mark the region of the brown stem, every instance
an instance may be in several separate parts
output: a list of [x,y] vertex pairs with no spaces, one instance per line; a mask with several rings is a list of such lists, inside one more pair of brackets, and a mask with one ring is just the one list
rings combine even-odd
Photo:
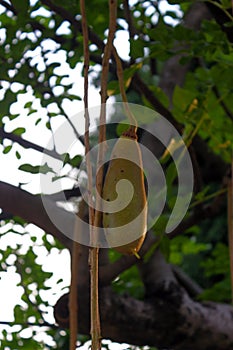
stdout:
[[[80,0],[80,6],[82,18],[83,45],[84,47],[84,97],[85,119],[85,151],[87,168],[88,184],[88,191],[89,213],[89,219],[91,238],[91,244],[93,243],[92,240],[94,236],[95,230],[93,226],[95,219],[95,212],[93,207],[92,194],[92,170],[91,163],[89,155],[90,148],[89,139],[89,124],[88,99],[88,82],[89,60],[89,48],[88,44],[89,40],[85,6],[85,0]],[[101,337],[100,320],[99,315],[98,292],[98,252],[97,248],[91,248],[89,252],[90,276],[90,282],[91,294],[90,298],[91,312],[91,329],[92,345],[92,349],[100,349],[101,347],[100,341]]]
[[232,294],[232,304],[233,302],[233,161],[232,159],[231,176],[228,182],[228,240],[229,246],[230,264],[231,286]]
[[128,105],[127,95],[126,95],[124,83],[124,76],[122,63],[120,58],[114,46],[113,48],[113,54],[116,62],[117,74],[121,96],[124,103],[124,108],[127,116],[131,125],[132,127],[133,125],[133,132],[136,136],[137,126],[137,122],[130,109]]
[[101,215],[101,197],[100,195],[102,191],[103,181],[103,166],[105,151],[104,142],[106,138],[106,110],[107,90],[107,86],[109,67],[109,62],[116,29],[117,7],[117,0],[109,0],[109,11],[110,15],[109,20],[109,32],[106,46],[105,46],[102,64],[101,89],[101,109],[100,116],[99,139],[99,148],[97,160],[96,186],[96,190],[98,194],[96,201],[96,206],[94,222],[92,247],[90,250],[89,260],[90,264],[91,284],[91,324],[92,346],[92,350],[101,350],[101,336],[99,312],[99,303],[98,280],[99,271],[98,270],[98,261],[99,249],[94,238],[98,236],[98,230],[101,225],[102,216]]
[[97,248],[91,248],[89,252],[90,275],[90,286],[91,292],[90,296],[91,314],[91,329],[92,345],[91,349],[94,350],[100,350],[101,348],[101,328],[100,324],[99,307],[99,295],[98,286],[99,282],[98,279],[99,275],[98,268],[98,261],[99,249]]
[[78,327],[78,306],[77,302],[78,296],[77,287],[78,279],[77,281],[78,273],[78,250],[79,244],[75,241],[73,241],[71,260],[71,280],[70,291],[69,304],[70,336],[70,342],[69,349],[71,350],[75,350],[76,348],[77,339]]

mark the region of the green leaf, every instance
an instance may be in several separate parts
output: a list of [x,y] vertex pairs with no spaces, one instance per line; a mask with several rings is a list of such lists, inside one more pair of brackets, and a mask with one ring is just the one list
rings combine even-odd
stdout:
[[34,174],[43,173],[41,174],[46,174],[50,172],[55,173],[51,167],[50,168],[46,162],[44,165],[40,166],[41,165],[35,166],[30,165],[32,164],[24,164],[20,166],[19,165],[19,170],[27,172]]
[[46,126],[50,131],[51,129],[51,124],[49,120],[46,124]]
[[225,9],[231,9],[232,7],[232,1],[230,0],[221,0],[222,7]]
[[24,108],[31,108],[33,102],[31,101],[27,102],[24,106]]
[[20,114],[13,114],[15,115],[10,114],[9,116],[10,120],[13,120],[20,116]]
[[70,157],[69,153],[66,153],[61,156],[61,157],[63,160],[63,165],[69,164],[73,166],[74,167],[79,167],[80,163],[81,164],[83,157],[80,155],[76,155],[75,157],[71,158]]
[[29,0],[25,0],[21,1],[14,0],[13,2],[12,0],[13,5],[17,11],[18,12],[23,14],[27,13],[29,6]]
[[134,40],[135,39],[130,39],[130,56],[135,59],[140,57],[144,57],[144,52],[145,42],[140,39]]
[[196,91],[192,91],[182,88],[177,85],[174,90],[173,97],[173,103],[174,107],[182,111],[185,111],[187,108],[192,102],[196,97]]
[[71,159],[70,160],[70,164],[74,167],[79,167],[80,163],[81,164],[83,157],[80,155],[78,155],[76,156]]
[[18,127],[20,128],[17,128],[11,132],[14,134],[20,136],[27,131],[26,130],[26,129],[22,127]]
[[28,116],[32,114],[37,112],[37,110],[33,109],[31,109],[28,114]]
[[4,97],[3,101],[1,101],[1,103],[0,116],[4,116],[10,114],[9,111],[10,107],[17,99],[17,95],[12,92],[9,90],[7,90]]
[[19,152],[17,151],[16,150],[16,155],[17,159],[21,159],[21,156]]
[[42,118],[40,118],[36,120],[35,125],[37,125],[41,122]]
[[11,150],[13,145],[9,145],[5,147],[3,151],[3,154],[8,154]]

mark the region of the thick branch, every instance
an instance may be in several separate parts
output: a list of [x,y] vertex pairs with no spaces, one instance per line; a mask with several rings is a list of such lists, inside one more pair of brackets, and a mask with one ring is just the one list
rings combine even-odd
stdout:
[[[150,269],[145,265],[146,288],[149,286],[150,293],[147,293],[147,298],[143,301],[136,300],[132,297],[124,295],[118,295],[112,291],[110,287],[101,288],[100,293],[100,302],[102,325],[102,333],[103,337],[120,343],[125,342],[137,345],[144,345],[155,346],[161,349],[167,348],[175,350],[205,350],[209,349],[216,350],[223,350],[232,349],[233,339],[233,307],[228,305],[212,303],[200,303],[192,300],[184,290],[179,286],[174,277],[171,268],[160,255],[156,257]],[[82,334],[89,334],[88,292],[80,286],[79,301],[79,316],[81,320],[79,327]],[[68,295],[64,295],[58,302],[55,307],[55,316],[58,321],[64,314],[62,326],[67,326],[68,318]]]
[[[61,232],[59,230],[51,220],[46,212],[44,207],[40,196],[33,195],[21,189],[6,183],[0,181],[0,206],[4,212],[9,213],[15,216],[19,216],[26,221],[34,224],[51,234],[61,242],[66,247],[70,249],[72,241]],[[69,214],[64,210],[58,207],[51,201],[51,207],[64,222],[67,222],[67,226],[69,224],[70,220]]]

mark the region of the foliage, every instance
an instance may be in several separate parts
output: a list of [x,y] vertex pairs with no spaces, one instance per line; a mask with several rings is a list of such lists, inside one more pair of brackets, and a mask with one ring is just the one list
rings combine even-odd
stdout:
[[[71,180],[68,187],[76,185],[83,152],[76,153],[53,150],[60,163],[59,171],[51,159],[41,165],[28,151],[23,140],[31,140],[30,133],[42,134],[46,129],[50,137],[61,121],[68,120],[73,129],[69,110],[77,111],[82,94],[79,84],[83,54],[79,2],[75,0],[61,1],[31,0],[13,1],[1,2],[0,91],[0,145],[4,159],[16,161],[14,171],[19,170],[27,177],[22,183],[28,183],[40,174],[51,173],[54,181]],[[182,124],[183,136],[189,146],[197,134],[215,155],[227,166],[232,161],[233,85],[233,47],[226,33],[214,18],[203,21],[199,30],[193,30],[183,25],[182,19],[192,5],[193,1],[169,1],[170,7],[163,8],[163,1],[154,2],[137,0],[132,2],[130,12],[132,27],[127,24],[128,19],[124,10],[123,1],[119,1],[117,35],[124,34],[125,48],[129,47],[129,55],[124,51],[124,78],[129,100],[151,107],[151,102],[146,96],[142,96],[133,85],[134,76],[139,75],[151,92],[164,108],[169,108],[169,98],[160,87],[163,69],[168,59],[180,54],[180,64],[188,67],[183,86],[176,85],[173,92],[171,112],[176,122]],[[10,240],[1,251],[1,274],[2,278],[12,269],[20,277],[21,299],[14,309],[14,321],[8,326],[3,326],[1,349],[65,349],[68,345],[68,332],[58,329],[53,321],[47,321],[54,304],[46,298],[46,291],[51,290],[52,271],[44,271],[39,258],[42,253],[48,256],[53,252],[63,250],[62,244],[44,233],[33,233],[35,229],[15,216],[2,220],[1,239]],[[230,302],[230,278],[228,254],[226,207],[217,217],[194,226],[173,240],[161,239],[160,246],[170,263],[179,265],[205,289],[199,299]],[[92,84],[99,88],[99,66],[108,27],[108,8],[105,1],[86,1],[88,22],[91,26],[90,45],[91,58],[90,75]],[[121,294],[127,293],[139,299],[143,299],[144,288],[137,269],[134,265],[120,275],[113,283],[114,290]],[[203,205],[211,203],[208,199],[222,188],[221,178],[216,180],[205,181],[195,194],[189,216],[195,211],[195,204],[198,200]],[[115,72],[112,68],[108,86],[109,94],[119,100],[119,90]],[[226,15],[227,11],[229,21],[224,26],[232,25],[232,16],[227,9],[232,6],[230,1],[209,1]],[[172,203],[176,185],[173,176],[169,186],[168,206]],[[67,288],[62,280],[52,281],[57,286],[57,296]],[[162,229],[167,213],[163,213],[160,220],[154,228],[155,233]],[[110,251],[111,262],[119,257],[116,252]],[[43,338],[38,336],[43,331]]]

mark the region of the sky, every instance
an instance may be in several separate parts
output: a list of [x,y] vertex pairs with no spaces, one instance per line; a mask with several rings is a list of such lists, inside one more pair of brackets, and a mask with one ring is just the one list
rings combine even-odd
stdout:
[[[6,322],[10,322],[14,320],[14,316],[13,312],[15,304],[25,305],[21,299],[23,290],[20,284],[20,278],[16,271],[14,264],[15,255],[13,253],[17,243],[22,245],[22,249],[26,252],[31,243],[30,235],[37,236],[37,243],[41,244],[42,241],[43,231],[31,224],[25,227],[26,234],[22,235],[13,232],[1,238],[0,245],[0,251],[7,249],[10,244],[12,252],[7,261],[13,265],[7,269],[7,273],[0,271],[0,321]],[[5,124],[5,131],[10,132],[18,127],[25,127],[26,131],[22,136],[27,140],[44,147],[48,144],[51,136],[50,132],[45,128],[43,122],[35,126],[35,122],[40,116],[43,120],[47,118],[45,109],[39,108],[39,101],[34,99],[30,90],[26,95],[20,95],[17,102],[11,106],[11,114],[20,113],[20,117],[10,122],[6,116],[3,121]],[[20,145],[14,144],[12,150],[6,155],[2,154],[4,147],[0,146],[0,156],[1,168],[0,181],[6,182],[16,186],[20,183],[26,183],[22,188],[32,193],[40,193],[40,176],[28,174],[19,170],[18,167],[22,164],[29,162],[33,165],[37,165],[41,163],[42,157],[40,153],[33,150],[24,150]],[[65,249],[60,252],[54,248],[49,255],[42,246],[35,249],[36,254],[38,254],[37,263],[42,265],[44,271],[52,271],[53,275],[48,282],[48,286],[51,286],[51,290],[46,292],[42,293],[42,297],[47,298],[52,305],[55,304],[56,300],[64,293],[68,291],[67,287],[70,282],[70,257],[68,251]],[[59,51],[59,60],[61,63],[61,67],[57,68],[57,73],[67,74],[67,83],[75,82],[72,92],[79,91],[80,96],[83,96],[83,80],[81,76],[82,65],[78,64],[72,71],[65,62],[65,55]],[[120,56],[125,59],[129,59],[129,45],[128,38],[124,31],[119,31],[116,36],[114,43],[118,50]],[[66,100],[63,107],[69,117],[73,117],[74,113],[83,112],[83,102]],[[94,107],[100,105],[100,95],[97,89],[90,85],[89,88],[89,106]],[[33,103],[32,107],[39,110],[28,118],[27,111],[24,106],[30,99]],[[56,117],[52,122],[52,127],[55,132],[64,122],[64,117]],[[161,10],[165,10],[170,8],[166,1],[161,1]],[[83,121],[79,120],[79,132],[82,134],[84,130],[84,117]],[[54,322],[51,308],[46,320],[49,322]],[[127,349],[124,343],[121,347],[112,344],[110,349]],[[64,34],[70,27],[65,23],[60,29]],[[31,337],[30,331],[23,331],[21,337]],[[35,51],[34,56],[34,64],[38,63],[39,56]],[[43,339],[44,333],[38,331],[37,340]],[[65,180],[64,187],[68,187],[73,183]],[[12,141],[4,140],[4,146],[10,145]],[[21,153],[21,159],[16,159],[16,152]],[[0,39],[4,39],[4,31],[0,31]],[[58,289],[56,282],[61,279],[63,280]],[[0,233],[5,232],[6,227],[0,227]],[[57,55],[54,55],[50,60],[57,60]],[[16,84],[14,87],[16,92],[20,87]],[[47,44],[51,50],[51,42],[47,41]],[[0,330],[4,328],[10,330],[5,326],[0,326]],[[7,228],[10,230],[12,226],[9,224]],[[173,20],[168,17],[167,20],[169,22]],[[17,227],[20,233],[21,228]],[[135,2],[132,0],[131,5]],[[80,152],[84,151],[80,148]]]

